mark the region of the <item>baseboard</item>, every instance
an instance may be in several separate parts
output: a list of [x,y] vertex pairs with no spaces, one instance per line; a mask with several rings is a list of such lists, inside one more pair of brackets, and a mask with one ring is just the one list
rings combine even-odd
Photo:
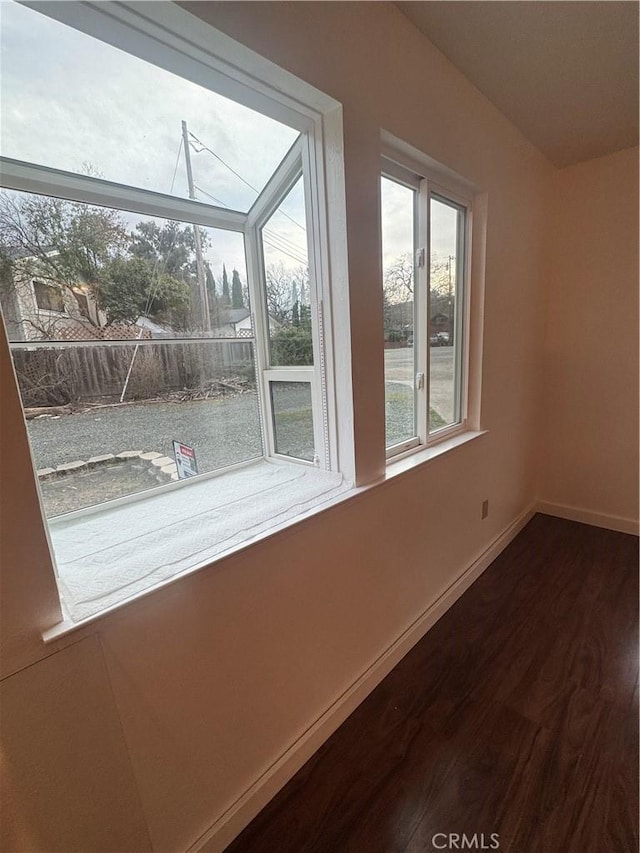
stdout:
[[536,505],[536,511],[545,514],[565,519],[638,536],[640,532],[640,525],[638,520],[595,512],[580,508],[543,501],[539,501]]
[[326,711],[238,798],[195,843],[189,847],[187,853],[221,853],[336,730],[356,708],[498,556],[517,535],[535,514],[536,507],[533,503],[481,553],[466,568],[450,585],[352,684],[346,691],[336,698]]

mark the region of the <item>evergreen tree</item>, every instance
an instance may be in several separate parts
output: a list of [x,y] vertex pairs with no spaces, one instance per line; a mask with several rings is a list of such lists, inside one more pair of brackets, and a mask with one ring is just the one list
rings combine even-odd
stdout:
[[238,272],[234,267],[232,274],[232,287],[231,291],[232,295],[232,307],[235,309],[244,308],[243,291],[242,284]]
[[223,265],[222,288],[222,297],[228,304],[230,301],[230,291],[228,278],[225,264]]
[[209,296],[211,300],[217,299],[216,284],[215,280],[208,263],[205,263],[205,272],[206,284]]
[[300,323],[299,304],[297,300],[293,305],[292,314],[292,324],[299,327]]

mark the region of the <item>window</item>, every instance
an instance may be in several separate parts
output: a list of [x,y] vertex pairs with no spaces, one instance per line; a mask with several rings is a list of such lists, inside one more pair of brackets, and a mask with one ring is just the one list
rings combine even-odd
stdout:
[[384,157],[381,178],[381,216],[384,317],[386,442],[388,457],[438,441],[466,428],[467,408],[465,391],[467,371],[468,282],[471,208],[471,198],[430,177],[429,170],[412,168]]
[[91,319],[91,315],[89,311],[89,307],[88,294],[84,293],[77,289],[72,292],[77,303],[79,313],[83,317],[87,319]]
[[[238,74],[204,49],[208,43],[186,12],[170,6],[154,7],[136,33],[140,57],[118,49],[119,42],[131,46],[127,4],[107,14],[99,4],[77,16],[78,6],[52,4],[42,12],[12,3],[3,10],[3,118],[0,208],[4,286],[0,296],[24,407],[39,411],[27,424],[64,599],[71,617],[80,619],[199,562],[347,487],[340,474],[332,373],[328,369],[330,301],[323,195],[322,111],[241,81]],[[149,538],[148,555],[129,552],[122,532],[135,524],[141,541],[175,525],[191,539],[180,554],[168,554],[176,535],[161,549]],[[179,45],[152,21],[155,15],[169,15],[172,31],[191,26],[190,40]],[[124,562],[129,573],[119,592],[103,582],[112,565]],[[218,541],[193,550],[206,516]],[[108,588],[106,598],[91,588],[98,562],[104,575],[96,587]],[[163,510],[145,508],[150,493],[163,498]],[[333,110],[336,104],[313,90],[309,98]],[[49,117],[46,136],[36,132],[45,105]],[[50,70],[43,76],[32,66],[36,59]],[[216,474],[215,489],[206,485]]]
[[57,287],[38,281],[33,280],[33,285],[36,302],[38,309],[63,313],[65,312],[64,298],[61,290]]

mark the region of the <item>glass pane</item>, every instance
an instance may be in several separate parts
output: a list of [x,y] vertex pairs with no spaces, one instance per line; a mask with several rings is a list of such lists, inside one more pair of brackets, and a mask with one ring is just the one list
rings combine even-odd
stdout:
[[264,264],[269,331],[270,361],[273,366],[313,365],[311,309],[303,180],[301,176],[281,204],[261,230]]
[[54,341],[162,339],[181,337],[253,337],[242,234],[44,196],[4,190],[0,191],[0,298],[11,341],[45,340]]
[[14,346],[12,351],[47,516],[54,516],[153,488],[179,479],[176,462],[192,463],[190,472],[181,466],[181,474],[204,473],[263,455],[256,388],[253,342],[218,341],[181,344],[160,343],[31,348]]
[[189,198],[184,139],[185,132],[192,163],[195,198],[206,202],[243,211],[249,209],[297,137],[298,132],[237,103],[14,2],[2,2],[2,120],[1,149],[3,155],[72,172],[92,175],[120,183]]
[[270,383],[276,453],[304,460],[313,461],[315,455],[313,427],[311,385],[305,382],[289,382],[275,381]]
[[384,303],[385,379],[386,443],[387,448],[412,438],[416,435],[416,415],[414,381],[415,371],[414,348],[414,225],[415,191],[383,176],[381,180],[381,207]]
[[430,432],[458,422],[460,418],[460,382],[462,334],[462,295],[464,260],[464,232],[465,210],[450,202],[432,196],[431,203],[430,317],[430,411],[429,426]]

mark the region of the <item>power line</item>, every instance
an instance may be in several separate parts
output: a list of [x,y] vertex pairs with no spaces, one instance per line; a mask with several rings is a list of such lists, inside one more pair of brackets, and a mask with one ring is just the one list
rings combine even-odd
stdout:
[[301,246],[288,238],[263,226],[262,231],[272,238],[277,240],[290,250],[295,253],[306,257],[306,247]]
[[194,187],[200,192],[218,204],[227,209],[231,210],[231,206],[211,194],[203,189],[198,185],[194,183]]
[[307,257],[302,254],[302,252],[290,248],[286,243],[277,242],[283,240],[279,236],[263,228],[263,241],[274,248],[304,265],[308,263]]
[[[198,150],[191,144],[195,151],[200,154],[203,149],[209,153],[222,164],[247,186],[259,196],[260,190],[258,189],[249,182],[209,147],[202,142],[189,130],[189,134],[201,148]],[[278,211],[287,218],[300,229],[306,232],[306,228],[298,222],[285,211],[281,209]]]
[[194,139],[197,144],[201,146],[199,151],[191,144],[195,152],[200,154],[202,150],[205,150],[218,160],[241,181],[247,186],[259,195],[259,190],[244,178],[232,167],[210,148],[203,143],[189,130],[189,135]]
[[[276,234],[268,229],[263,228],[262,231],[264,242],[301,264],[306,265],[308,260],[301,247],[284,237]],[[228,208],[229,206],[221,200],[203,189],[199,186],[195,185],[198,191],[217,203]],[[280,245],[275,242],[279,241]]]
[[302,260],[276,245],[272,243],[267,239],[263,238],[265,243],[283,254],[284,254],[301,264],[305,266],[307,262],[306,259]]

